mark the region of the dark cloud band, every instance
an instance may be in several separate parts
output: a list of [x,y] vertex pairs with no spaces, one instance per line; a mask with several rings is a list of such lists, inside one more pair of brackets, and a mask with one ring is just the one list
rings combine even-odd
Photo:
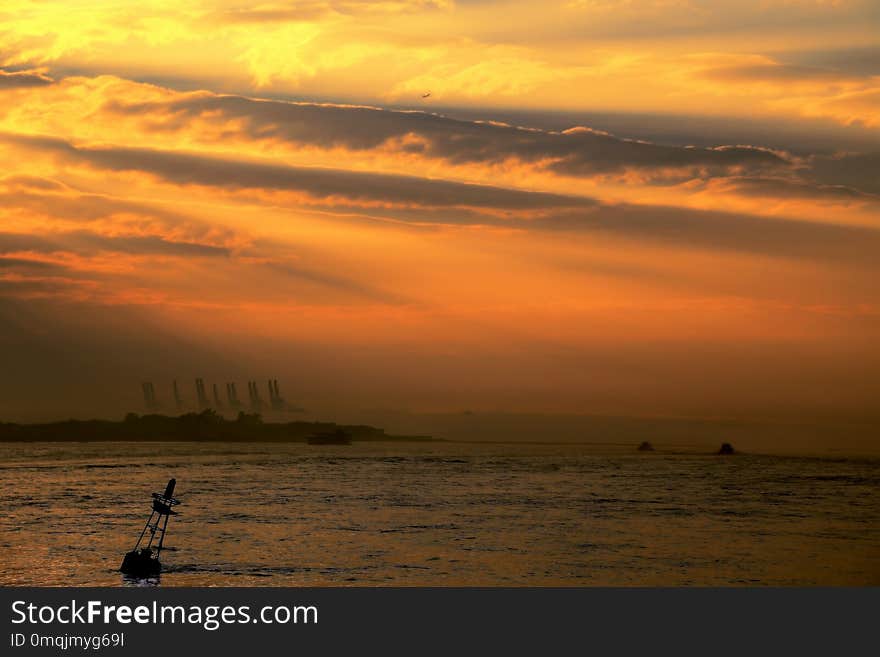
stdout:
[[[328,210],[339,210],[338,200],[344,198],[354,203],[345,209],[367,216],[373,214],[416,223],[489,225],[535,231],[572,231],[585,235],[599,235],[710,250],[728,250],[769,256],[820,259],[864,265],[875,261],[880,248],[880,231],[860,226],[788,220],[729,213],[656,206],[599,203],[593,199],[384,174],[292,167],[175,152],[125,148],[79,148],[62,140],[45,137],[0,135],[0,139],[55,153],[76,163],[112,171],[138,171],[157,176],[171,184],[211,186],[233,190],[274,190],[297,191],[322,200]],[[155,240],[147,242],[142,239],[130,248],[194,249],[193,254],[227,254],[223,248],[166,244]],[[474,214],[472,207],[487,212]]]
[[584,128],[555,131],[522,128],[504,124],[459,120],[424,112],[382,110],[378,108],[256,100],[242,97],[199,94],[164,102],[131,103],[109,102],[105,109],[119,115],[150,116],[150,127],[155,130],[181,130],[199,117],[209,115],[218,121],[235,121],[249,140],[268,139],[324,148],[342,147],[354,150],[370,150],[400,140],[393,148],[455,163],[497,163],[512,159],[537,164],[557,173],[575,176],[638,169],[706,167],[723,171],[735,166],[755,170],[783,166],[787,163],[779,154],[763,149],[741,146],[722,148],[686,148],[627,140]]
[[0,69],[0,91],[7,89],[26,88],[40,87],[49,85],[54,82],[51,78],[41,73],[29,71],[15,72],[8,72]]

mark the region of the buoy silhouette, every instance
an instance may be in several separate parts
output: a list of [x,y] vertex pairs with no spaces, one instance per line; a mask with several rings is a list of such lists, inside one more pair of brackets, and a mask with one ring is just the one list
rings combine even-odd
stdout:
[[[157,576],[161,571],[160,556],[170,515],[178,514],[171,508],[181,502],[172,496],[177,481],[173,478],[168,482],[164,493],[152,493],[152,505],[151,512],[133,549],[126,554],[119,570],[125,574],[138,577]],[[150,535],[147,541],[142,545],[148,530]]]

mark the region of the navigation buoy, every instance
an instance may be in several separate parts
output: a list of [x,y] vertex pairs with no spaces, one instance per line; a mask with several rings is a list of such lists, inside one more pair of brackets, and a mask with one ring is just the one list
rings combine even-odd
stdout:
[[[178,513],[171,508],[181,502],[172,496],[177,481],[173,478],[168,482],[164,493],[152,493],[152,504],[151,513],[133,549],[125,555],[119,571],[125,574],[140,577],[157,576],[161,571],[160,554],[162,550],[169,517]],[[142,547],[142,543],[148,530],[150,534],[149,538]]]

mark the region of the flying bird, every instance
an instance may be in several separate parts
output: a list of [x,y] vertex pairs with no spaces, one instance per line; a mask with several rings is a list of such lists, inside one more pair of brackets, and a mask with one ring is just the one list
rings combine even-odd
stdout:
[[427,98],[431,96],[431,92],[429,91],[421,95],[421,98]]

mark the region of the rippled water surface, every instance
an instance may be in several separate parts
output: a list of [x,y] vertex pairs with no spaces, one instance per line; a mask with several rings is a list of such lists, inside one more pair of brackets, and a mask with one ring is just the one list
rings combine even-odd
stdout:
[[304,445],[161,443],[0,444],[0,483],[6,508],[0,522],[0,585],[129,585],[117,571],[123,553],[131,548],[147,516],[150,492],[163,489],[168,477],[177,477],[181,515],[171,518],[160,585],[575,585],[880,584],[880,463],[879,459],[636,453],[631,447],[439,443],[381,443],[320,447]]

